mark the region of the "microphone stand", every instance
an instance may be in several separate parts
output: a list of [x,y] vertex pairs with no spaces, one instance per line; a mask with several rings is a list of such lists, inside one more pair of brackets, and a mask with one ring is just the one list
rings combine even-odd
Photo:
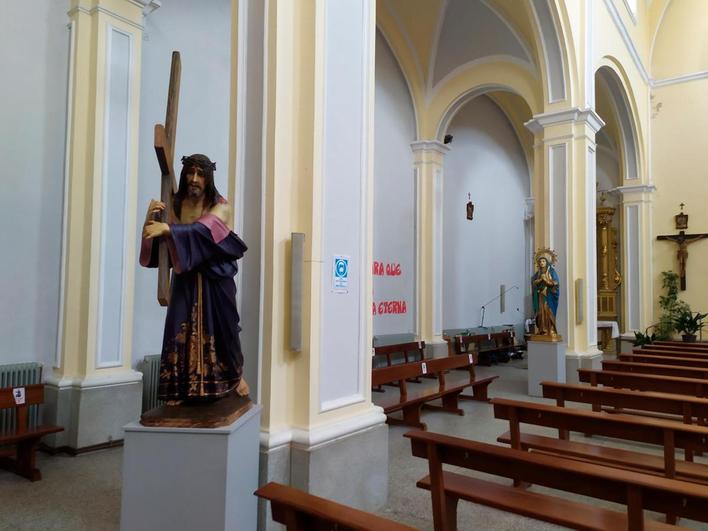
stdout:
[[503,292],[494,298],[488,301],[481,306],[481,321],[480,328],[484,328],[484,321],[486,309],[486,305],[487,305],[497,300],[509,291],[513,289],[519,289],[518,285],[514,285]]

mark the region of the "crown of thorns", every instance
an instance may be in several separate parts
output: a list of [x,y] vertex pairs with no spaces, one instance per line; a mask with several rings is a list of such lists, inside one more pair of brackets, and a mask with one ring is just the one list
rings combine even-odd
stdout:
[[188,156],[182,156],[181,161],[184,166],[190,165],[191,166],[196,166],[206,170],[216,171],[216,166],[215,162],[210,161],[207,157],[203,156],[193,155]]

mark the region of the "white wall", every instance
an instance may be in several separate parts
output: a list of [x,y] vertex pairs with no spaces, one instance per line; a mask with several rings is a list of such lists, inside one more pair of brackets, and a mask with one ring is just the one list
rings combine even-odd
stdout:
[[69,33],[66,0],[1,0],[0,11],[3,29],[0,36],[0,70],[3,74],[0,89],[0,157],[3,167],[4,193],[0,195],[0,214],[3,228],[0,246],[4,251],[0,266],[0,292],[2,296],[0,363],[38,361],[45,364],[45,372],[52,367],[56,352],[61,248],[61,229],[63,192]]
[[263,53],[264,3],[260,0],[239,1],[239,48],[241,55],[238,77],[241,83],[238,89],[237,150],[237,196],[235,201],[236,223],[235,229],[248,245],[248,252],[240,263],[237,277],[238,303],[242,329],[240,337],[244,360],[244,376],[249,384],[252,396],[258,397],[259,354],[261,331],[260,315],[261,275],[262,137],[263,113]]
[[373,298],[375,306],[384,301],[406,301],[406,313],[392,314],[375,314],[373,319],[374,335],[413,333],[415,312],[415,194],[413,174],[413,156],[410,144],[415,140],[415,118],[412,104],[405,80],[389,47],[381,35],[377,33],[376,46],[375,138],[374,173],[374,260],[383,264],[385,274],[387,264],[399,264],[401,272],[399,276],[375,275],[373,281]]
[[[621,181],[617,153],[614,149],[606,147],[598,143],[598,149],[596,159],[597,162],[596,175],[598,186],[598,190],[608,190],[620,186]],[[607,200],[608,204],[612,200],[616,203],[616,199],[613,199],[608,195]]]
[[[181,171],[180,156],[203,152],[216,162],[215,184],[222,195],[227,195],[228,146],[229,132],[230,49],[231,0],[213,0],[201,3],[197,8],[192,0],[169,0],[145,19],[145,33],[143,45],[141,92],[138,231],[135,242],[138,247],[146,208],[150,198],[160,198],[160,173],[153,145],[153,129],[155,123],[164,123],[172,49],[181,52],[182,71],[175,155],[175,171]],[[161,350],[165,313],[165,309],[159,306],[156,299],[157,271],[143,268],[136,264],[133,351],[133,366],[147,354],[159,354]],[[242,322],[242,328],[249,325]]]
[[[499,300],[486,307],[485,326],[522,323],[524,319],[524,296],[529,290],[530,279],[526,278],[524,215],[526,198],[530,195],[529,175],[521,147],[511,126],[502,111],[487,97],[479,97],[466,104],[454,118],[447,132],[453,135],[450,152],[446,155],[443,179],[444,196],[443,229],[443,329],[479,326],[481,317],[481,306],[489,300],[499,295],[501,283],[510,288],[515,285],[520,289],[513,289],[506,294],[506,311],[501,314]],[[464,215],[469,192],[475,206],[474,220],[468,221]]]

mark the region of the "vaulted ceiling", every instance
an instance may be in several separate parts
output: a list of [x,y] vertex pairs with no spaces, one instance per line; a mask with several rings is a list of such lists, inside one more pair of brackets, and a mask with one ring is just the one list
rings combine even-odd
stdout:
[[534,46],[531,16],[526,3],[515,0],[381,0],[377,6],[379,27],[389,41],[394,40],[404,43],[407,50],[394,50],[399,54],[404,53],[410,56],[415,64],[415,72],[406,72],[407,76],[415,75],[415,82],[420,83],[426,92],[430,92],[447,76],[466,66],[486,61],[505,60],[522,66],[537,75],[538,70],[537,52]]

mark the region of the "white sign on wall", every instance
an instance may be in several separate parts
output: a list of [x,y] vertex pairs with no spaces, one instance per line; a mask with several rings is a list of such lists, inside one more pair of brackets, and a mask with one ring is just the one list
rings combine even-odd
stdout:
[[25,389],[24,387],[20,387],[18,388],[14,388],[13,391],[13,397],[16,405],[21,405],[25,404],[26,398]]
[[349,287],[349,269],[350,257],[343,255],[335,255],[333,262],[333,291],[336,293],[348,293]]

